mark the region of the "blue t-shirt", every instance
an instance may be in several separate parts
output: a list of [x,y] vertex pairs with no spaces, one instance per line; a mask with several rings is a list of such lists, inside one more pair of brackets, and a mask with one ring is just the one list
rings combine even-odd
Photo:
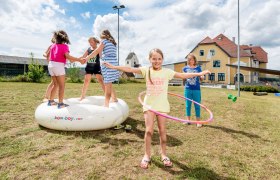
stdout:
[[[195,77],[186,79],[185,86],[186,89],[195,90],[200,90],[200,85],[199,76],[197,76]],[[197,73],[202,72],[201,67],[199,66],[194,67],[196,68],[191,68],[190,66],[186,66],[183,68],[183,72],[188,73]]]

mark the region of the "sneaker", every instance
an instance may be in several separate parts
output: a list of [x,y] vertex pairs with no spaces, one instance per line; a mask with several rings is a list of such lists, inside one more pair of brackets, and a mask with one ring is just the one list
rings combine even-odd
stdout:
[[202,127],[202,124],[197,124],[198,129],[199,128]]

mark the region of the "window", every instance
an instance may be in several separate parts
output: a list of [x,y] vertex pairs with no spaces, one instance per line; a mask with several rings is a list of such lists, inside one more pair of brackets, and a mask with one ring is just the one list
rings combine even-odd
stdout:
[[220,66],[220,60],[214,60],[213,63],[213,67],[215,68],[219,68]]
[[210,50],[210,55],[213,56],[215,55],[215,50],[213,49]]
[[127,61],[127,64],[129,64],[129,61]]
[[225,73],[218,73],[218,81],[225,81]]
[[210,75],[209,73],[209,80],[211,81],[215,81],[215,73],[211,73]]
[[200,50],[200,56],[204,56],[204,50]]

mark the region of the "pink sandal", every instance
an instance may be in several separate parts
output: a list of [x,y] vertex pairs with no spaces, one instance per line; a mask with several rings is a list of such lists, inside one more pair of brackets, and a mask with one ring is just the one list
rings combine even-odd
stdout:
[[141,162],[140,165],[141,168],[144,169],[148,169],[148,167],[151,161],[150,159],[144,157]]
[[162,159],[162,161],[165,167],[172,167],[173,165],[173,164],[169,158],[167,157],[166,157]]

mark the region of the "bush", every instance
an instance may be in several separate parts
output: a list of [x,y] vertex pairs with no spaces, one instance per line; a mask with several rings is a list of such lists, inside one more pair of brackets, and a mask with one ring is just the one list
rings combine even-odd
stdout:
[[91,78],[91,83],[97,83],[98,82],[95,78]]
[[28,76],[26,73],[23,75],[19,75],[15,77],[12,78],[12,81],[15,82],[28,82],[32,81]]
[[126,84],[127,83],[127,79],[123,78],[119,78],[119,84]]
[[258,92],[262,92],[275,93],[280,92],[277,88],[270,86],[241,86],[240,89],[242,91]]
[[27,73],[23,74],[25,75],[10,76],[4,77],[0,77],[0,82],[31,82],[31,81],[27,75]]
[[42,80],[46,75],[45,71],[44,70],[43,65],[38,64],[37,60],[35,63],[34,59],[33,54],[32,52],[31,55],[32,63],[28,65],[28,72],[22,76],[22,75],[18,78],[22,78],[20,79],[25,80],[21,82],[28,82],[26,81],[37,82],[41,82]]
[[70,78],[69,82],[76,83],[81,83],[83,82],[82,79],[80,72],[80,68],[78,67],[76,67],[75,63],[70,63],[70,68],[67,69],[67,76]]

